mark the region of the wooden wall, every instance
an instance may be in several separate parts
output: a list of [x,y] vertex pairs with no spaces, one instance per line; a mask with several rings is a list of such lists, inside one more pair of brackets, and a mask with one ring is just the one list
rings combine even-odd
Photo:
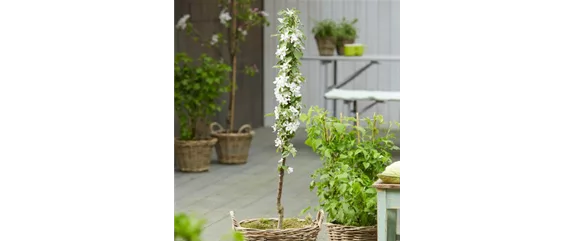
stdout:
[[[247,37],[247,41],[240,45],[241,52],[238,57],[238,69],[242,69],[245,64],[256,64],[261,71],[253,77],[247,76],[240,73],[237,78],[237,83],[235,121],[236,128],[244,124],[250,124],[255,128],[263,125],[263,67],[263,27],[251,29]],[[225,27],[219,22],[219,10],[217,0],[175,0],[174,19],[174,27],[180,17],[186,14],[190,14],[190,20],[203,36],[205,39],[210,39],[213,34],[217,32],[226,32]],[[213,50],[200,46],[184,33],[174,29],[175,35],[175,52],[184,51],[193,57],[197,57],[202,53],[207,53],[213,57],[217,56]],[[227,114],[228,93],[221,95],[221,98],[227,102],[222,108],[222,112],[218,113],[213,119],[225,126]],[[263,10],[263,0],[256,0],[252,6]],[[223,52],[227,53],[226,46],[220,46]],[[176,117],[176,135],[178,130]]]

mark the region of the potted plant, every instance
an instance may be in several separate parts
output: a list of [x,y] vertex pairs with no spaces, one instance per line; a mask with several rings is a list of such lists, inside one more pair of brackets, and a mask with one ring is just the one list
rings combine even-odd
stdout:
[[[204,219],[200,219],[196,217],[187,215],[183,213],[176,213],[174,216],[174,241],[202,241],[201,235],[203,231],[206,220]],[[240,233],[236,232],[232,232],[229,236],[229,240],[236,241],[243,241],[244,239]]]
[[297,10],[287,9],[279,12],[280,17],[278,31],[279,43],[276,55],[279,61],[275,67],[279,69],[278,74],[274,82],[276,86],[275,95],[278,102],[274,112],[276,122],[272,129],[278,134],[274,144],[281,155],[277,170],[279,174],[277,198],[277,208],[278,218],[270,219],[249,219],[238,222],[231,211],[233,228],[244,235],[247,240],[266,240],[315,241],[319,232],[324,212],[319,211],[316,220],[306,219],[284,218],[284,209],[281,202],[285,172],[292,173],[294,169],[286,164],[287,158],[296,154],[296,149],[290,141],[294,136],[300,123],[299,118],[302,106],[300,88],[305,79],[299,70],[300,60],[303,54],[303,44],[304,36],[301,30],[301,25]]
[[329,117],[324,109],[312,107],[307,114],[302,115],[302,120],[306,122],[307,139],[305,143],[321,156],[324,165],[316,170],[312,176],[313,180],[310,184],[310,190],[317,189],[317,195],[319,199],[319,205],[327,214],[327,228],[330,240],[377,240],[377,208],[376,191],[370,186],[377,178],[377,174],[383,171],[391,162],[391,150],[397,149],[392,140],[392,136],[388,133],[381,135],[380,127],[383,122],[383,117],[376,114],[371,118],[365,118],[366,128],[359,125],[361,120],[357,117]]
[[[224,55],[221,51],[217,51],[221,58],[227,59],[229,64],[232,68],[230,75],[230,82],[231,90],[229,94],[227,126],[226,130],[218,123],[213,123],[209,126],[213,136],[217,138],[216,150],[219,162],[225,164],[243,164],[247,162],[251,142],[254,132],[249,124],[243,125],[239,129],[235,129],[234,121],[235,115],[235,94],[237,87],[236,81],[238,72],[237,63],[237,56],[240,50],[239,43],[244,41],[250,29],[257,26],[266,25],[270,25],[266,18],[268,14],[256,8],[251,8],[253,0],[221,0],[219,5],[221,9],[219,17],[220,22],[227,30],[227,39],[224,39],[222,33],[214,33],[210,39],[204,39],[188,20],[190,15],[183,16],[178,23],[178,28],[185,30],[194,37],[194,40],[201,42],[203,46],[220,50],[219,48],[213,48],[223,43],[228,45],[228,55]],[[242,73],[252,76],[258,71],[257,66],[253,65],[245,65]],[[229,59],[225,58],[229,55]]]
[[355,19],[351,21],[347,21],[347,19],[343,18],[341,22],[338,23],[337,28],[337,42],[336,47],[337,45],[337,51],[338,55],[345,55],[345,53],[344,48],[345,44],[354,44],[357,37],[357,29],[355,25],[359,19]]
[[218,139],[205,135],[200,135],[197,130],[200,128],[199,123],[204,123],[204,120],[221,109],[220,105],[217,100],[221,93],[227,91],[227,87],[222,87],[222,84],[225,80],[230,69],[228,65],[217,61],[205,55],[201,55],[197,65],[192,65],[192,59],[184,53],[180,53],[175,56],[175,98],[174,106],[179,122],[179,138],[175,138],[175,154],[178,170],[186,172],[201,172],[209,169],[211,159],[212,149]]
[[316,23],[312,30],[317,44],[320,56],[333,56],[336,47],[337,35],[337,25],[334,21],[329,19],[325,19]]

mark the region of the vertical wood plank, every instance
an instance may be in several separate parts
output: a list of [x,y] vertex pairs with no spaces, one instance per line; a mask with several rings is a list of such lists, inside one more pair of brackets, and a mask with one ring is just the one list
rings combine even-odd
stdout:
[[386,241],[387,237],[387,209],[386,204],[387,194],[385,190],[380,190],[382,191],[377,191],[377,231],[378,241]]
[[[264,99],[262,96],[265,92],[262,88],[262,77],[259,73],[252,77],[243,74],[238,74],[237,79],[238,87],[236,101],[236,126],[244,124],[250,124],[254,127],[258,127],[263,125],[263,116],[262,112]],[[190,14],[190,20],[201,34],[203,38],[210,39],[213,34],[217,32],[223,32],[225,37],[225,29],[220,23],[218,18],[219,12],[218,2],[210,0],[176,0],[175,4],[175,23],[185,14]],[[264,54],[263,49],[261,49],[262,33],[262,29],[255,28],[250,31],[246,42],[241,44],[241,51],[238,56],[238,68],[242,69],[246,65],[256,64],[259,68],[263,62],[262,58]],[[176,52],[185,52],[193,58],[197,58],[200,54],[204,53],[213,57],[219,57],[214,49],[208,48],[197,43],[184,32],[175,30],[174,24]],[[227,115],[227,105],[224,105],[221,112],[216,114],[213,120],[221,123],[225,122]],[[223,100],[228,102],[228,93],[223,93],[218,100]],[[263,0],[258,0],[254,2],[252,7],[260,7]],[[226,52],[226,46],[220,45],[219,48],[224,49],[224,58],[228,59]]]
[[[264,5],[265,10],[269,15],[268,19],[270,23],[270,26],[264,28],[263,40],[264,44],[264,61],[263,66],[264,78],[263,82],[264,96],[264,113],[272,113],[275,103],[273,91],[273,82],[275,71],[272,67],[275,62],[274,51],[276,44],[276,40],[270,36],[276,31],[277,25],[277,14],[278,8],[275,4],[279,1],[269,0],[265,0]],[[273,117],[264,117],[264,126],[271,126],[274,120]]]
[[396,241],[396,237],[397,223],[396,225],[397,219],[397,210],[395,209],[389,209],[391,210],[387,210],[387,235],[386,240],[389,241]]
[[[400,1],[396,0],[391,0],[391,26],[390,30],[391,42],[391,54],[400,55]],[[398,62],[393,62],[391,65],[391,85],[390,90],[396,91],[400,91],[400,61]],[[389,116],[390,120],[395,121],[400,121],[400,103],[395,102],[391,102],[389,105]]]

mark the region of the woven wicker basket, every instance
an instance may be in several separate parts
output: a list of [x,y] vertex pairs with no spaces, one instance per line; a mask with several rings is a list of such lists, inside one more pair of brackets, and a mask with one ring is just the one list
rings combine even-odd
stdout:
[[345,55],[344,50],[344,45],[347,44],[353,44],[355,43],[355,39],[343,39],[339,41],[338,40],[337,47],[337,54],[341,56]]
[[319,55],[322,56],[333,56],[335,52],[336,46],[336,38],[334,37],[327,37],[319,38],[315,37],[316,42],[318,47]]
[[211,135],[219,140],[218,141],[215,147],[219,162],[223,164],[246,164],[248,157],[251,143],[254,133],[250,125],[243,125],[236,133],[234,132],[227,133],[221,125],[215,122],[210,125]]
[[369,226],[363,227],[347,226],[329,223],[326,224],[330,241],[377,241],[377,226]]
[[[277,230],[279,229],[262,230],[256,229],[252,229],[241,227],[241,224],[253,221],[259,220],[261,219],[249,219],[238,222],[235,218],[233,211],[230,213],[232,221],[232,226],[235,231],[242,233],[246,241],[316,241],[321,228],[321,226],[324,216],[323,210],[320,210],[317,215],[316,219],[311,226],[307,226],[302,228],[296,228]],[[277,220],[277,218],[269,218],[269,220]]]
[[216,137],[209,140],[197,140],[183,141],[175,139],[175,154],[177,165],[179,170],[183,172],[199,172],[208,171],[210,166],[212,150],[217,141]]

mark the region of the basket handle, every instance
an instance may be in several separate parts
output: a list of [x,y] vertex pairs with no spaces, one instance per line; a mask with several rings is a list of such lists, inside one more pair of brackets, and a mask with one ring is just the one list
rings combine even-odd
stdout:
[[[220,123],[214,122],[209,125],[211,133],[215,133],[220,131],[225,129],[219,124]],[[217,130],[214,129],[214,127],[217,127]]]
[[232,229],[235,230],[236,230],[236,228],[238,225],[237,221],[234,215],[234,211],[230,211],[230,215],[232,222]]
[[244,124],[246,125],[241,126],[238,131],[238,133],[246,132],[247,133],[251,131],[252,129],[250,125],[248,124]]
[[318,225],[319,225],[320,227],[323,222],[324,217],[325,215],[323,210],[321,208],[317,214],[316,220]]

